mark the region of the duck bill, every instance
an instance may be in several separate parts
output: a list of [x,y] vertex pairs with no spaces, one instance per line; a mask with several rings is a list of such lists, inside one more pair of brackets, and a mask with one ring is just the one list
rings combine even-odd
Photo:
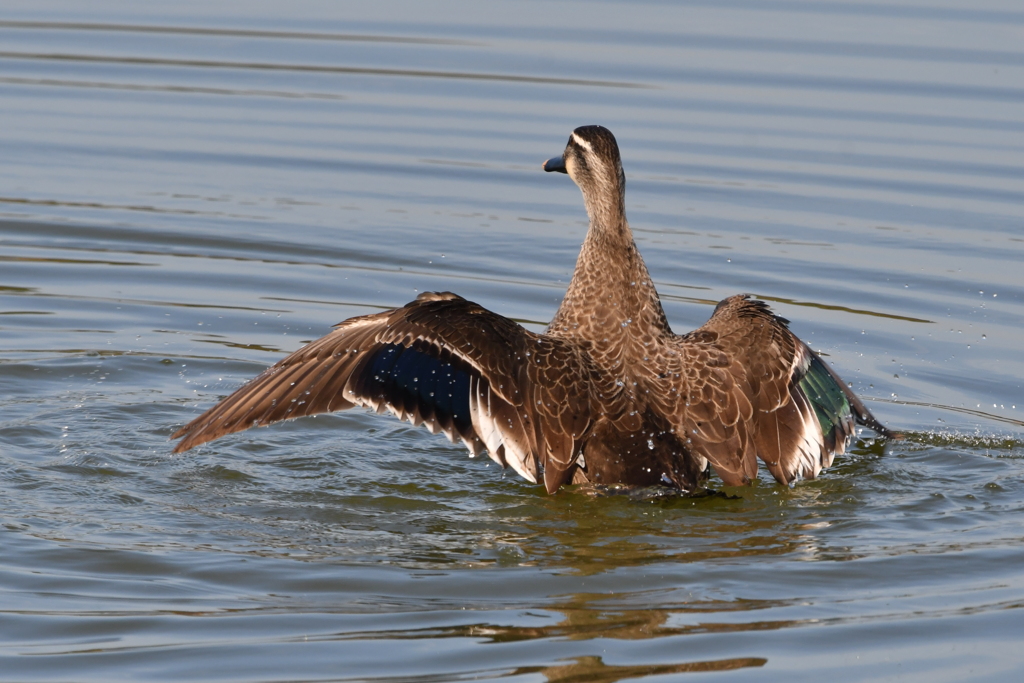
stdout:
[[554,172],[567,173],[567,171],[563,157],[559,156],[560,157],[555,157],[548,160],[542,165],[543,170],[549,172]]

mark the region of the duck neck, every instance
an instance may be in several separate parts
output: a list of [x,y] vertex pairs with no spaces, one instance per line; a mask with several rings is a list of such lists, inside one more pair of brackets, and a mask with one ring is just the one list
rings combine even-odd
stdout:
[[596,202],[584,192],[590,223],[567,293],[549,328],[551,334],[581,338],[614,346],[624,344],[626,338],[670,332],[660,299],[637,247],[623,209],[622,193],[618,192],[602,195],[619,199],[611,202]]

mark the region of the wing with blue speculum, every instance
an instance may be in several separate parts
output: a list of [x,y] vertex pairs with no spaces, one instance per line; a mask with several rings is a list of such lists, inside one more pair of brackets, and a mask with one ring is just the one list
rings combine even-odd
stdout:
[[389,413],[465,444],[474,455],[487,451],[500,465],[510,465],[530,481],[543,482],[550,492],[567,482],[591,425],[591,379],[593,371],[587,356],[566,341],[532,333],[516,323],[451,293],[428,293],[402,308],[347,320],[329,334],[286,357],[175,433],[172,438],[182,439],[174,449],[177,453],[228,434],[288,419],[345,409],[358,405]]

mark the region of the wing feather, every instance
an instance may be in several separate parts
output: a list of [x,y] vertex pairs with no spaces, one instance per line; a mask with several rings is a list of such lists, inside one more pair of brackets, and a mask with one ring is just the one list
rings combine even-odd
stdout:
[[[789,331],[785,320],[774,315],[764,303],[745,296],[735,296],[722,301],[704,326],[677,339],[680,361],[688,371],[675,380],[677,393],[688,398],[669,410],[672,423],[686,432],[695,451],[709,460],[722,480],[729,485],[745,484],[757,477],[757,458],[764,460],[775,477],[784,483],[793,479],[794,461],[807,461],[807,437],[806,410],[793,402],[792,381],[794,361],[798,341]],[[801,471],[808,469],[800,464]]]
[[572,478],[572,472],[594,418],[595,404],[592,384],[597,374],[588,355],[569,341],[531,333],[516,323],[450,293],[423,295],[403,308],[344,321],[332,332],[286,357],[175,433],[173,437],[182,439],[173,450],[180,452],[230,433],[287,419],[363,405],[445,433],[453,441],[462,441],[474,455],[486,449],[497,463],[511,466],[529,481],[542,481],[551,493]]
[[831,369],[788,330],[788,321],[772,313],[766,304],[742,294],[723,300],[707,323],[690,334],[675,338],[680,357],[688,372],[668,376],[675,392],[688,398],[667,409],[672,422],[690,437],[694,451],[708,459],[726,484],[740,484],[756,477],[756,460],[760,458],[779,482],[788,484],[796,480],[813,478],[832,463],[835,454],[844,452],[857,421],[890,436]]

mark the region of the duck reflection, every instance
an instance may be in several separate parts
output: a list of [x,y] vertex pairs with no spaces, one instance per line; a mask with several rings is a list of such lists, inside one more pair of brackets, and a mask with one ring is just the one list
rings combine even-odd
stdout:
[[739,658],[671,664],[645,665],[613,665],[605,664],[600,656],[585,656],[574,658],[571,664],[553,666],[521,667],[515,670],[510,676],[532,673],[541,673],[549,683],[614,683],[621,680],[676,673],[725,671],[751,667],[760,667],[767,663],[767,658]]
[[495,513],[507,527],[478,538],[477,557],[484,564],[559,567],[581,576],[670,562],[675,564],[797,555],[803,559],[848,560],[857,557],[844,546],[829,542],[831,528],[854,514],[857,488],[846,479],[811,482],[794,489],[781,490],[773,485],[741,489],[742,497],[732,492],[710,492],[698,498],[683,496],[637,500],[635,493],[594,501],[589,493],[582,492],[537,500],[526,515]]

